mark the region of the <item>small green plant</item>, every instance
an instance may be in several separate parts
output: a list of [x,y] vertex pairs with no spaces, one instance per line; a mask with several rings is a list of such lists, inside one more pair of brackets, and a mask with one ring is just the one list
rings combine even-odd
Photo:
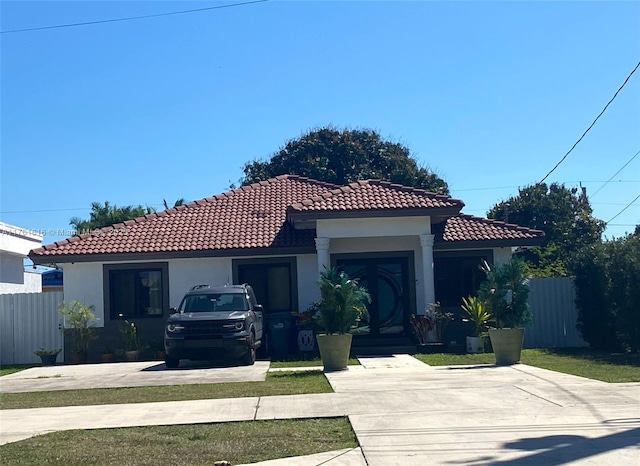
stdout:
[[488,325],[492,318],[491,314],[486,307],[483,301],[478,298],[473,296],[463,297],[463,303],[461,306],[462,310],[467,314],[468,318],[463,320],[470,321],[473,325],[473,336],[478,337],[482,336],[486,331]]
[[119,330],[124,340],[125,344],[125,351],[135,351],[140,350],[140,344],[138,332],[135,323],[125,320],[121,325]]
[[361,320],[368,317],[368,313],[365,302],[370,303],[371,298],[367,290],[359,285],[358,280],[349,278],[347,274],[334,268],[322,272],[319,281],[319,285],[321,296],[316,316],[319,326],[328,334],[346,334]]
[[61,351],[61,349],[47,349],[41,348],[37,350],[33,353],[37,356],[53,356],[58,355]]
[[72,352],[79,356],[86,356],[90,341],[95,338],[94,335],[93,323],[96,319],[95,315],[93,312],[94,306],[84,304],[79,301],[73,300],[69,306],[63,302],[58,306],[59,314],[64,320],[64,333],[70,336],[72,344],[71,343]]

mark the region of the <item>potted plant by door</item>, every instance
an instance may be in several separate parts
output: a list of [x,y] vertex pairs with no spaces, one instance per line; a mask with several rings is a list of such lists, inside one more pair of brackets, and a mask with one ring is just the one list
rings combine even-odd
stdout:
[[102,362],[116,362],[117,357],[116,352],[116,350],[111,348],[107,348],[102,352],[101,357]]
[[139,337],[135,323],[125,320],[120,327],[120,332],[124,340],[125,346],[125,353],[127,361],[139,361],[141,352]]
[[472,335],[466,337],[466,347],[467,353],[484,353],[484,337],[486,334],[487,326],[492,317],[490,313],[487,309],[483,301],[473,296],[468,297],[463,297],[463,303],[461,306],[462,310],[467,314],[467,319],[462,319],[472,324]]
[[509,365],[519,362],[524,338],[524,326],[530,322],[531,318],[529,311],[528,300],[529,289],[528,281],[524,276],[524,261],[518,258],[514,258],[508,263],[492,268],[485,261],[482,268],[485,273],[486,279],[480,286],[479,297],[484,303],[494,319],[496,328],[489,328],[489,335],[495,355],[497,365]]
[[70,305],[66,305],[63,301],[58,308],[60,316],[64,319],[64,334],[70,337],[71,345],[72,361],[77,364],[87,362],[87,354],[90,341],[94,339],[93,324],[96,318],[93,312],[94,306],[84,304],[79,301],[73,300]]
[[371,298],[367,290],[359,285],[358,280],[349,278],[347,274],[339,271],[335,267],[321,273],[319,283],[321,298],[315,318],[319,327],[325,333],[318,333],[316,337],[325,372],[346,369],[350,352],[352,337],[350,330],[356,326],[357,322],[368,315],[365,302],[370,302]]
[[48,349],[40,348],[33,353],[41,358],[42,366],[53,366],[56,364],[57,356],[60,353],[61,349]]

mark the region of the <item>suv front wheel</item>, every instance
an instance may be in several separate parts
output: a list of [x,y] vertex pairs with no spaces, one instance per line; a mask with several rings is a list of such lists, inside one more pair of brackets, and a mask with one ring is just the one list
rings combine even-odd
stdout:
[[177,359],[167,356],[165,356],[165,364],[167,368],[172,369],[178,368],[180,363],[179,359]]
[[248,342],[247,349],[245,353],[242,357],[242,363],[245,365],[252,365],[256,362],[256,358],[255,337],[252,331],[250,335]]

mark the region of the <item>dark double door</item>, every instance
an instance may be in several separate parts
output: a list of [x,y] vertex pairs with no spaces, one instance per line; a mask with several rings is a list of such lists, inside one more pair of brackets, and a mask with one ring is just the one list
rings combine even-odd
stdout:
[[336,260],[336,266],[348,274],[352,278],[357,278],[360,284],[368,290],[372,298],[372,302],[368,305],[369,321],[361,322],[354,334],[358,335],[376,337],[396,337],[406,334],[406,328],[411,310],[411,302],[413,293],[409,285],[409,257],[371,257],[369,258],[340,258]]

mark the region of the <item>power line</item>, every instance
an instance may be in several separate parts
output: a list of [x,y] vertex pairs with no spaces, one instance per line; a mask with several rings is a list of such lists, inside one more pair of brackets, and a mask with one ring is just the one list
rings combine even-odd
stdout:
[[0,34],[5,34],[54,29],[109,23],[135,20],[159,17],[167,16],[200,12],[219,9],[235,7],[266,2],[270,0],[254,0],[246,2],[202,8],[155,14],[144,15],[110,19],[57,25],[30,28],[9,30],[5,31],[0,31]]
[[588,197],[592,198],[601,190],[617,175],[632,161],[640,154],[639,150],[635,155],[620,168],[615,174],[611,176],[611,178],[604,183],[601,187]]
[[608,221],[606,222],[607,226],[609,223],[620,215],[627,209],[632,205],[635,204],[633,203],[639,199],[640,199],[640,193],[637,197],[628,204],[624,208]]
[[618,89],[613,96],[609,101],[591,124],[574,144],[569,150],[551,170],[544,176],[540,182],[541,183],[545,181],[551,173],[553,173],[557,168],[567,157],[580,142],[595,124],[602,115],[613,101],[635,72],[640,66],[640,60],[635,67],[627,77],[623,83]]

